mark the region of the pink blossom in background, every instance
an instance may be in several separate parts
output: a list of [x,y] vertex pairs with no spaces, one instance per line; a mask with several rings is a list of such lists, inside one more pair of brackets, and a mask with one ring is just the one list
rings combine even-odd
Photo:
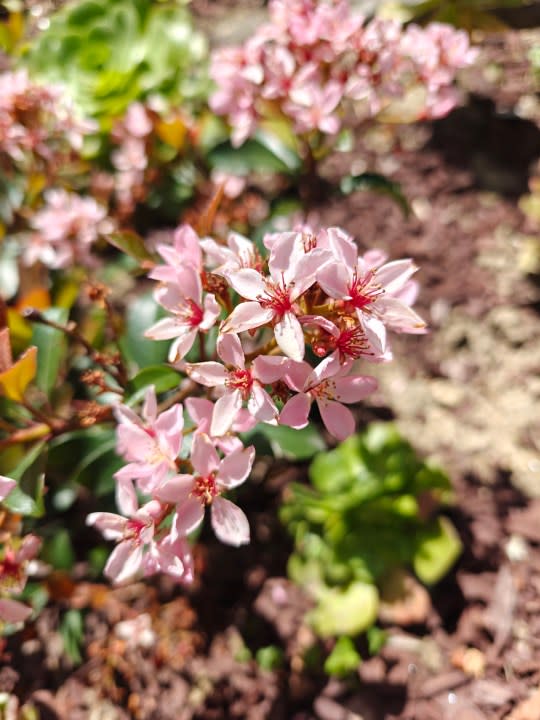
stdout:
[[294,132],[307,136],[315,130],[329,137],[336,136],[343,124],[352,126],[367,118],[373,118],[418,87],[423,87],[422,100],[408,121],[439,117],[449,112],[459,102],[459,94],[453,85],[457,71],[470,65],[476,56],[465,33],[439,23],[433,23],[424,28],[412,25],[405,28],[398,22],[376,18],[366,23],[345,0],[270,0],[269,18],[243,46],[217,49],[212,53],[211,74],[217,87],[209,102],[216,114],[227,116],[231,128],[233,145],[238,146],[255,133],[261,121],[277,117],[288,117]]
[[93,265],[95,261],[91,254],[91,247],[101,235],[112,231],[115,227],[107,214],[107,209],[91,197],[86,197],[60,189],[50,189],[44,193],[45,205],[32,216],[30,223],[34,232],[30,234],[27,246],[23,249],[23,261],[27,266],[39,261],[51,268],[56,269],[68,267],[74,264]]

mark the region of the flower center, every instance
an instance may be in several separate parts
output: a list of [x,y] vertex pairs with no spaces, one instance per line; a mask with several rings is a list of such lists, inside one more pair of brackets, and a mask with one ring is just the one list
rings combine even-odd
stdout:
[[142,533],[147,529],[148,525],[143,521],[139,519],[132,518],[127,520],[124,532],[123,540],[129,540],[135,544],[140,544],[143,542],[142,537]]
[[369,351],[369,342],[361,326],[356,326],[342,331],[337,339],[335,343],[336,347],[343,356],[353,358],[357,358],[371,354]]
[[324,380],[314,387],[309,390],[309,393],[313,399],[320,399],[333,400],[334,396],[333,392],[335,389],[335,383],[331,380]]
[[187,325],[191,327],[195,327],[199,326],[203,319],[204,313],[202,308],[193,300],[188,298],[179,308],[176,313],[178,321],[183,325]]
[[239,369],[234,371],[229,372],[225,382],[226,386],[232,389],[237,389],[241,391],[244,400],[247,400],[250,394],[253,384],[253,379],[250,370]]
[[16,560],[15,555],[12,550],[7,550],[3,560],[0,564],[0,585],[3,590],[12,589],[19,585],[23,576],[21,564]]
[[375,273],[372,269],[363,276],[359,278],[355,269],[352,282],[348,289],[348,293],[350,297],[350,304],[356,309],[363,310],[367,310],[369,306],[375,302],[379,296],[385,292],[382,286],[372,282]]
[[270,308],[280,318],[286,313],[292,311],[292,303],[290,298],[288,289],[281,285],[267,281],[266,286],[265,294],[257,298],[257,300],[264,309]]
[[216,481],[214,472],[207,477],[199,476],[195,477],[192,493],[195,497],[199,498],[204,505],[210,505],[215,497],[220,494]]

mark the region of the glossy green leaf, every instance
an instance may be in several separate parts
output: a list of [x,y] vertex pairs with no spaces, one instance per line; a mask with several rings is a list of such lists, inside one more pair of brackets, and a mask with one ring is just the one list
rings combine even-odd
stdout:
[[121,342],[121,349],[127,361],[136,365],[140,369],[160,364],[166,360],[170,341],[157,341],[145,338],[144,334],[147,329],[163,316],[162,308],[156,303],[151,292],[138,297],[129,304],[126,315],[126,330]]
[[251,172],[277,172],[290,173],[291,169],[287,163],[282,159],[283,153],[275,154],[276,148],[270,149],[257,140],[253,139],[246,141],[240,148],[235,148],[227,142],[220,145],[211,150],[208,156],[208,161],[211,168],[239,175],[246,175]]
[[47,458],[47,446],[45,442],[38,442],[24,456],[17,466],[10,470],[9,476],[17,481],[17,485],[2,503],[11,511],[25,516],[40,517],[44,514],[43,492],[44,488],[44,475]]
[[387,195],[393,199],[400,207],[406,217],[410,214],[410,206],[399,184],[379,174],[366,172],[359,175],[348,175],[342,178],[340,184],[340,189],[342,194],[347,195],[357,191],[370,191]]
[[124,231],[111,233],[106,236],[106,240],[112,245],[123,252],[139,261],[148,261],[153,262],[153,256],[147,249],[145,244],[143,238],[133,231],[129,230],[122,230]]
[[148,366],[141,370],[129,383],[129,389],[130,393],[138,392],[152,385],[155,387],[156,393],[163,393],[178,387],[182,377],[176,370],[165,365]]
[[[67,346],[65,334],[59,330],[40,323],[33,323],[31,343],[37,347],[38,351],[36,381],[38,387],[49,396],[56,385],[60,369],[65,357]],[[65,324],[68,319],[68,309],[52,307],[41,312],[46,318],[60,324]]]
[[59,632],[63,642],[65,652],[71,662],[79,665],[82,661],[81,649],[83,644],[84,632],[84,628],[83,617],[81,611],[76,609],[69,609],[63,616],[59,626]]
[[63,528],[56,530],[52,536],[46,539],[41,552],[41,556],[43,560],[57,570],[71,570],[75,562],[75,555],[68,530]]
[[268,441],[275,457],[298,461],[307,460],[311,458],[317,453],[325,449],[325,443],[318,429],[314,425],[310,425],[300,430],[296,430],[282,425],[274,426],[263,424],[258,426],[256,431],[265,437]]

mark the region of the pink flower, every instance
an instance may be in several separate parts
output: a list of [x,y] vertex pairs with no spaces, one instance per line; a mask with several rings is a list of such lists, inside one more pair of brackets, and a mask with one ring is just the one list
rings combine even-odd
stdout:
[[87,515],[86,524],[97,528],[107,540],[117,540],[117,545],[109,557],[104,570],[104,574],[117,584],[132,579],[142,567],[144,555],[155,534],[156,524],[160,522],[163,515],[163,508],[159,502],[152,500],[137,510],[128,518],[108,512],[98,512]]
[[273,324],[276,342],[285,354],[295,360],[300,360],[304,357],[305,347],[303,331],[297,316],[302,316],[302,310],[296,302],[304,292],[310,288],[315,281],[317,272],[328,255],[323,251],[313,251],[305,254],[302,234],[297,233],[284,233],[281,239],[274,243],[269,262],[269,278],[253,269],[242,269],[229,275],[228,280],[235,291],[241,296],[250,300],[237,306],[223,324],[221,331],[238,333],[268,324]]
[[18,623],[26,621],[32,613],[32,608],[18,601],[12,599],[2,598],[0,600],[0,620],[7,623]]
[[257,357],[252,367],[246,368],[244,353],[238,336],[232,333],[220,335],[217,344],[217,351],[225,366],[216,362],[206,362],[186,365],[186,372],[196,382],[209,387],[222,387],[224,392],[215,404],[209,433],[214,436],[224,435],[232,425],[245,401],[249,411],[258,420],[267,422],[275,419],[278,413],[277,408],[263,386],[266,383],[277,381],[283,375],[286,359],[281,357]]
[[154,267],[148,276],[153,279],[158,280],[162,282],[174,284],[177,280],[177,272],[183,268],[186,264],[190,265],[200,273],[203,267],[201,246],[203,242],[194,230],[190,225],[184,224],[176,229],[173,236],[173,245],[162,243],[158,244],[157,250],[167,264]]
[[351,411],[343,405],[358,402],[376,390],[378,382],[370,376],[356,375],[347,375],[351,368],[351,362],[341,366],[330,356],[313,369],[305,362],[291,363],[285,380],[290,388],[299,392],[288,401],[281,411],[279,423],[298,429],[306,426],[312,401],[316,401],[323,421],[328,431],[339,440],[343,440],[355,431],[355,422]]
[[234,451],[220,460],[213,444],[206,434],[196,434],[193,440],[191,460],[194,470],[194,475],[179,475],[165,480],[157,494],[164,502],[177,504],[176,512],[173,522],[173,538],[184,537],[193,531],[202,522],[206,505],[211,507],[211,524],[218,539],[227,544],[238,546],[249,542],[250,536],[248,520],[242,510],[233,503],[221,496],[223,492],[237,487],[243,483],[250,473],[254,458],[255,451],[253,447]]
[[74,263],[88,265],[93,263],[90,252],[91,247],[101,234],[112,231],[113,227],[112,221],[107,217],[107,210],[92,198],[80,196],[75,193],[70,193],[62,189],[52,189],[45,192],[45,206],[35,213],[31,220],[31,226],[37,232],[30,236],[30,241],[23,254],[23,262],[28,265],[39,261],[48,266],[55,269],[67,267]]
[[245,409],[240,409],[227,434],[219,435],[212,435],[210,429],[214,412],[214,403],[205,398],[191,397],[186,399],[185,404],[187,412],[196,425],[195,433],[203,433],[208,435],[215,447],[225,454],[229,454],[235,450],[243,448],[242,442],[235,434],[249,431],[257,424],[257,420]]
[[394,331],[419,334],[425,332],[426,323],[410,307],[404,300],[400,299],[400,293],[406,288],[411,277],[418,269],[409,259],[390,262],[375,268],[369,266],[365,259],[356,257],[356,249],[351,246],[349,239],[336,233],[331,236],[328,230],[335,260],[327,263],[317,274],[317,282],[328,296],[342,302],[346,309],[357,314],[360,321],[364,324],[371,317],[371,330],[382,336],[383,331],[380,327],[381,323]]
[[169,353],[169,362],[175,362],[181,360],[190,350],[199,332],[209,330],[215,323],[220,313],[220,309],[213,294],[208,294],[202,299],[202,286],[199,272],[191,265],[187,264],[177,270],[174,282],[167,283],[166,287],[158,288],[155,294],[157,302],[170,312],[172,316],[159,321],[145,332],[145,336],[156,340],[175,339],[171,346]]
[[182,447],[183,411],[180,403],[158,415],[155,391],[152,385],[147,391],[142,412],[142,421],[128,406],[120,405],[115,408],[115,414],[118,421],[117,434],[117,450],[129,463],[115,474],[117,481],[117,496],[120,509],[128,514],[137,506],[136,499],[130,496],[131,479],[138,479],[142,492],[150,492],[168,472],[176,472],[176,460]]
[[214,267],[212,272],[227,278],[230,274],[241,269],[250,268],[260,271],[262,271],[263,261],[254,243],[238,233],[232,232],[228,234],[227,242],[227,246],[218,243],[211,238],[205,238],[200,241],[200,246],[205,253],[207,262]]
[[150,544],[148,551],[143,558],[143,562],[144,574],[147,576],[162,572],[173,578],[177,581],[187,584],[193,583],[194,573],[193,559],[189,545],[184,537],[178,537],[174,538],[169,532],[165,537],[158,541]]
[[293,88],[289,94],[290,100],[284,103],[284,110],[289,113],[294,120],[296,129],[299,133],[303,133],[318,130],[326,134],[334,135],[338,133],[341,125],[340,117],[335,112],[343,96],[343,88],[338,82],[329,82],[323,87],[314,82],[308,85],[298,88]]
[[[41,539],[34,535],[30,534],[24,537],[17,547],[10,544],[4,544],[2,559],[0,561],[0,592],[12,595],[21,593],[26,584],[28,563],[35,558],[41,547]],[[32,609],[21,603],[11,598],[1,598],[0,603],[0,620],[11,623],[17,623],[25,621],[32,614]]]

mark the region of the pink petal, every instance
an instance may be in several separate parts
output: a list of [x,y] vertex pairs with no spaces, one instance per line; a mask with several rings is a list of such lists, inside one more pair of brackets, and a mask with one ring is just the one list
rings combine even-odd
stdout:
[[376,272],[374,278],[375,282],[383,286],[387,293],[393,294],[401,290],[409,279],[419,269],[409,258],[388,263],[379,268]]
[[0,620],[7,623],[15,623],[24,622],[32,613],[32,608],[12,599],[4,599],[0,599]]
[[188,474],[180,474],[165,478],[158,488],[154,491],[153,495],[162,502],[178,504],[183,503],[188,497],[193,488],[193,476]]
[[314,284],[318,274],[322,269],[332,258],[331,254],[325,250],[315,249],[301,257],[296,265],[292,279],[293,285],[291,289],[291,299],[295,300]]
[[274,316],[272,309],[268,309],[262,308],[258,302],[245,302],[238,305],[224,322],[222,329],[223,333],[232,332],[239,333],[265,324],[271,321]]
[[155,428],[158,434],[175,435],[180,435],[182,432],[184,423],[183,414],[183,409],[181,404],[177,404],[160,414],[155,423]]
[[139,570],[141,566],[143,557],[143,546],[126,541],[118,544],[111,554],[104,568],[104,574],[115,583],[121,583],[126,581],[132,579]]
[[324,423],[329,433],[341,441],[353,434],[355,430],[355,423],[354,418],[350,410],[340,403],[333,401],[318,401],[319,410]]
[[174,539],[187,536],[196,528],[200,525],[204,517],[204,507],[198,498],[191,497],[176,508],[178,513],[174,516],[172,534]]
[[375,378],[368,376],[351,376],[347,377],[334,379],[334,389],[332,393],[336,400],[349,404],[357,402],[363,399],[375,391],[379,385]]
[[211,441],[208,435],[201,433],[197,433],[193,440],[191,452],[191,462],[196,472],[203,477],[207,477],[219,467],[219,458],[215,449],[214,445]]
[[149,424],[155,421],[157,414],[157,401],[154,386],[150,386],[147,390],[145,395],[145,399],[142,411],[142,416]]
[[186,364],[185,370],[191,379],[198,383],[208,387],[214,387],[220,385],[224,385],[228,374],[224,366],[219,363],[210,361],[200,363]]
[[317,274],[317,281],[326,294],[333,298],[342,299],[348,296],[349,273],[344,265],[330,262],[323,267]]
[[306,386],[308,378],[312,372],[312,368],[307,362],[289,361],[286,372],[283,379],[289,388],[298,392],[303,391]]
[[279,419],[279,423],[296,429],[300,429],[307,426],[311,404],[311,400],[309,396],[303,393],[299,393],[287,401],[280,414]]
[[242,396],[240,390],[236,389],[232,391],[228,391],[215,402],[210,429],[210,434],[217,437],[225,434],[234,422],[243,403]]
[[168,359],[171,363],[180,361],[189,351],[193,345],[198,334],[197,328],[186,331],[180,328],[180,332],[177,333],[178,337],[171,345],[169,350]]
[[268,393],[261,387],[257,385],[254,385],[248,403],[248,409],[255,418],[263,422],[269,422],[275,420],[278,414],[278,411],[274,403]]
[[217,537],[221,542],[237,547],[250,542],[250,532],[248,520],[243,511],[233,503],[221,497],[217,497],[212,504],[211,515],[211,523],[214,531]]
[[253,446],[248,448],[234,451],[228,455],[221,461],[219,469],[216,476],[216,480],[223,486],[228,489],[236,487],[243,483],[246,479],[251,471],[255,454],[255,450]]
[[266,289],[266,285],[264,277],[258,272],[251,268],[244,268],[228,275],[228,281],[232,287],[240,296],[249,300],[254,300],[263,295]]
[[407,305],[395,298],[387,296],[377,301],[377,310],[380,314],[379,316],[383,323],[393,330],[399,332],[415,334],[422,334],[426,332],[426,324],[418,314]]
[[103,535],[108,540],[114,540],[123,537],[125,527],[127,522],[126,518],[116,514],[105,512],[95,512],[87,516],[86,520],[86,524],[90,526],[95,526]]
[[281,349],[286,355],[294,360],[300,361],[303,359],[305,351],[305,343],[303,331],[300,323],[293,312],[288,312],[283,315],[281,320],[275,325],[274,332],[277,343]]
[[215,323],[221,312],[221,309],[213,294],[209,294],[205,296],[203,307],[204,309],[203,318],[199,325],[200,330],[208,331]]
[[116,503],[118,508],[122,514],[130,517],[136,513],[138,509],[138,505],[137,496],[134,488],[132,479],[116,477]]
[[15,480],[9,478],[4,476],[0,476],[0,501],[3,501],[17,484]]
[[145,337],[156,340],[165,340],[174,338],[178,336],[182,329],[177,320],[173,318],[163,318],[146,330],[144,334]]
[[253,369],[252,376],[264,384],[271,384],[281,379],[286,371],[290,362],[289,359],[281,356],[257,356],[253,362],[252,367]]
[[204,398],[198,398],[190,397],[185,400],[185,406],[192,420],[199,426],[198,430],[205,432],[207,431],[210,423],[214,405],[211,401]]
[[223,333],[218,337],[217,344],[217,351],[219,356],[225,364],[235,368],[244,369],[245,365],[244,352],[239,337],[234,333]]

